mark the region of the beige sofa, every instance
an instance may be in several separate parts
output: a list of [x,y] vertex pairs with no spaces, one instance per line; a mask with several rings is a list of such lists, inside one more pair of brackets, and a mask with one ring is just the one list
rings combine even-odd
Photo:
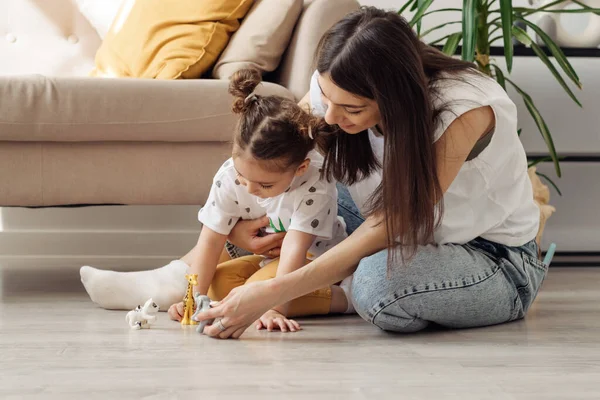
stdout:
[[[198,205],[205,200],[211,179],[220,164],[229,156],[231,133],[236,121],[230,110],[231,99],[227,92],[228,81],[207,79],[172,81],[129,79],[97,79],[84,76],[93,65],[94,54],[100,43],[99,37],[70,0],[32,0],[28,1],[0,0],[3,9],[13,13],[0,30],[8,33],[0,41],[0,53],[4,61],[0,64],[0,206],[43,206],[89,204],[182,204]],[[303,12],[298,21],[288,48],[277,70],[269,76],[261,91],[299,100],[307,91],[313,63],[313,56],[319,39],[327,29],[346,14],[359,6],[356,0],[305,0]]]

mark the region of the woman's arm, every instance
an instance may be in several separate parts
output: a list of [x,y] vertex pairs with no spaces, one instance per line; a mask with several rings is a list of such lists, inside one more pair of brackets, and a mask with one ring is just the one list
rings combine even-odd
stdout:
[[223,248],[227,239],[227,235],[222,235],[203,225],[198,241],[196,255],[192,263],[191,268],[191,274],[198,274],[197,284],[194,288],[193,293],[197,292],[206,296],[211,283]]
[[279,296],[279,302],[283,303],[304,295],[316,289],[330,285],[340,281],[353,273],[361,259],[386,248],[387,244],[385,224],[381,223],[381,219],[374,216],[369,218],[346,239],[306,266],[292,273],[276,278],[270,282],[271,290]]
[[306,266],[288,274],[266,281],[256,282],[236,288],[223,300],[207,311],[199,313],[196,319],[200,321],[220,318],[225,330],[221,332],[217,325],[207,326],[204,331],[206,335],[223,338],[239,338],[249,325],[255,321],[268,310],[279,304],[285,303],[319,288],[335,283],[350,275],[356,268],[361,259],[385,248],[387,243],[385,225],[377,223],[381,220],[371,216],[351,235],[345,240]]

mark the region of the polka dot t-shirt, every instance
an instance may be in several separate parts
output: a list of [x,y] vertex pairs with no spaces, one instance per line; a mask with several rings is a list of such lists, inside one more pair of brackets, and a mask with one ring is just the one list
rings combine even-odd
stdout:
[[337,191],[335,183],[320,179],[320,170],[322,166],[322,158],[317,152],[311,152],[309,156],[311,160],[308,170],[302,177],[295,177],[287,191],[276,197],[262,199],[247,192],[246,187],[239,183],[232,159],[227,160],[215,175],[208,199],[204,207],[199,211],[198,218],[201,223],[219,234],[228,235],[236,223],[241,219],[245,220],[254,219],[267,215],[271,225],[264,230],[266,234],[294,230],[317,236],[307,254],[307,259],[314,259],[347,237],[345,224],[342,218],[337,216]]

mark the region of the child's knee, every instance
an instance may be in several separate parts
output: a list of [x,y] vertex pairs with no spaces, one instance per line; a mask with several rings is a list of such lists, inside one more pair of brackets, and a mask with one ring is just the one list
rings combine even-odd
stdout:
[[243,285],[259,268],[256,264],[256,260],[250,256],[232,260],[219,265],[215,271],[208,293],[208,295],[212,300],[219,301],[226,297],[233,288]]
[[228,270],[216,269],[214,276],[208,291],[208,296],[212,299],[210,300],[219,301],[226,297],[227,295],[235,286],[232,287],[231,280],[231,274]]

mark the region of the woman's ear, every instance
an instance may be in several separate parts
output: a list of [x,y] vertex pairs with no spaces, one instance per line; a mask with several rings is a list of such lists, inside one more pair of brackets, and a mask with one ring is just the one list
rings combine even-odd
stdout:
[[304,160],[297,169],[295,176],[298,177],[303,176],[306,172],[307,171],[310,164],[310,158],[309,160],[308,158]]

